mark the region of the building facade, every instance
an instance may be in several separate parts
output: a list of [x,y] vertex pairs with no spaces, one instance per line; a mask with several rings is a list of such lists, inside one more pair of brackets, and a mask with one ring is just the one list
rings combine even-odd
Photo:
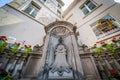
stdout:
[[[63,16],[64,20],[65,20],[72,23],[73,24],[77,26],[77,29],[80,35],[79,36],[79,44],[81,41],[84,45],[85,44],[89,46],[92,46],[94,43],[106,40],[116,36],[117,37],[120,33],[120,15],[119,15],[120,13],[119,8],[120,10],[120,5],[119,3],[115,3],[114,0],[100,0],[102,1],[96,0],[75,0],[68,8],[64,13]],[[109,41],[110,40],[106,41],[109,42]]]
[[50,23],[56,21],[56,20],[60,20],[62,12],[61,7],[65,4],[60,0],[15,0],[10,3],[0,8],[0,33],[1,35],[5,35],[10,38],[9,41],[12,42],[17,42],[34,45],[38,44],[42,45],[43,43],[43,39],[45,35],[45,32],[44,27]]
[[[105,54],[101,55],[96,52],[91,52],[88,47],[92,46],[94,43],[104,41],[108,42],[113,37],[118,38],[120,33],[120,26],[119,21],[120,15],[120,4],[115,3],[113,0],[75,0],[61,16],[62,12],[61,7],[65,4],[60,0],[14,0],[14,1],[4,6],[0,9],[0,35],[7,35],[8,39],[6,41],[0,36],[0,53],[2,49],[1,49],[2,42],[11,43],[16,46],[13,42],[18,42],[23,43],[17,47],[17,50],[13,55],[13,51],[16,47],[12,47],[11,44],[6,46],[3,45],[4,51],[0,55],[0,74],[6,74],[13,78],[10,80],[103,80],[116,79],[114,80],[120,79],[120,52],[119,54],[120,46],[120,42],[119,45],[111,46],[111,43],[109,48],[113,47],[117,54],[113,54],[113,52],[104,48],[103,50]],[[32,51],[26,54],[26,49],[29,49],[23,44],[30,44],[34,46]],[[115,76],[111,73],[116,73]],[[64,20],[65,21],[59,21]]]
[[27,14],[25,15],[29,15],[38,21],[46,25],[50,23],[55,21],[56,19],[60,20],[62,12],[62,9],[61,9],[64,4],[61,0],[15,0],[9,4],[11,5],[11,6],[25,13]]

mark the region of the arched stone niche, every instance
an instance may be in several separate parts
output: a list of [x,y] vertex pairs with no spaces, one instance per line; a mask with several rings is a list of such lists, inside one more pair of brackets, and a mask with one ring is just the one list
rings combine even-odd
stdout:
[[79,52],[75,36],[76,27],[71,24],[71,23],[64,21],[57,21],[55,22],[54,22],[50,24],[45,27],[46,35],[45,39],[44,40],[43,54],[41,60],[40,71],[38,75],[38,78],[41,79],[55,80],[59,79],[68,80],[66,79],[76,80],[74,79],[79,80],[83,80],[83,71],[79,54]]
[[76,26],[75,26],[68,22],[64,21],[57,21],[52,23],[51,23],[45,27],[45,31],[46,33],[51,32],[52,32],[53,29],[60,26],[67,28],[70,32],[75,32],[76,30]]

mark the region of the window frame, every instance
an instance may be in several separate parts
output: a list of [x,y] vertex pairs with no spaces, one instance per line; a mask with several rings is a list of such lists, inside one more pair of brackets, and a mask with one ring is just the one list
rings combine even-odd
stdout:
[[[111,35],[112,33],[116,33],[117,32],[120,31],[120,23],[119,23],[118,19],[116,19],[114,16],[111,15],[111,14],[106,14],[106,15],[104,15],[103,17],[96,21],[91,24],[90,24],[90,26],[92,28],[92,30],[97,38],[97,39],[100,39],[109,35]],[[95,25],[98,25],[100,20],[105,20],[106,22],[102,24],[101,24],[101,26],[100,26],[101,28],[108,29],[107,31],[98,31],[97,33],[95,30],[98,30],[99,27]],[[108,21],[110,21],[110,23],[108,24]],[[109,17],[107,18],[107,17]],[[112,28],[110,29],[110,28]],[[106,24],[106,25],[105,24]],[[105,26],[104,26],[105,25]]]
[[62,14],[60,10],[57,10],[57,15],[60,16],[62,15],[60,14]]
[[[78,8],[80,8],[82,12],[85,16],[91,13],[92,12],[99,6],[95,1],[91,0],[87,0]],[[96,5],[95,6],[95,8],[94,9],[90,9],[87,4],[89,1],[93,3],[92,4]],[[88,10],[88,13],[86,15],[83,11],[82,8],[84,8]]]
[[[37,15],[37,14],[41,8],[38,4],[32,1],[23,11],[27,14],[33,17],[34,19]],[[32,7],[32,8],[28,13],[26,10],[30,7]],[[37,12],[35,15],[35,17],[33,14],[36,10]]]

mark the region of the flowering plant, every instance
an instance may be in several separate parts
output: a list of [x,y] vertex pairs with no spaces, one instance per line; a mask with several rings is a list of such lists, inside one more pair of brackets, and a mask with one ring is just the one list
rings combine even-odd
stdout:
[[16,52],[17,54],[17,52],[19,49],[20,43],[15,42],[14,45],[14,46],[11,52],[12,52],[12,57]]
[[113,78],[120,80],[118,79],[120,79],[120,75],[118,71],[117,70],[113,70],[112,72],[111,70],[111,77],[110,75],[109,80],[113,80]]
[[0,36],[0,54],[2,54],[6,48],[6,46],[9,44],[6,42],[7,38],[6,36]]
[[95,49],[97,53],[102,54],[103,53],[103,49],[100,45],[98,48],[97,44],[98,43],[94,44],[95,45],[91,48],[94,49]]
[[[113,43],[107,43],[103,41],[98,43],[99,44],[99,48],[97,45],[97,43],[93,45],[95,46],[91,47],[96,49],[96,52],[100,53],[98,54],[105,53],[105,51],[109,51],[113,54],[117,53],[116,52],[116,48],[115,48]],[[112,39],[111,41],[113,42],[115,40]]]
[[31,45],[24,45],[25,49],[25,57],[28,57],[29,54],[32,50]]
[[118,48],[120,45],[120,36],[118,39],[114,38],[113,37],[112,41]]
[[114,44],[104,44],[103,47],[104,47],[113,54],[117,53],[116,52],[116,50],[114,46],[112,45]]

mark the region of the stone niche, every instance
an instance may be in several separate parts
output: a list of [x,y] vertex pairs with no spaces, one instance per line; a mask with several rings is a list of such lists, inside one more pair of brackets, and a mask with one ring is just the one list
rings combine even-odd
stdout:
[[[45,27],[46,35],[44,39],[44,45],[43,45],[41,53],[42,55],[39,60],[38,63],[36,63],[37,72],[34,71],[34,70],[35,69],[29,68],[29,69],[33,70],[33,71],[31,71],[36,73],[29,73],[29,71],[26,73],[33,74],[34,74],[34,78],[35,77],[39,80],[84,80],[83,77],[83,71],[81,63],[81,60],[79,56],[80,53],[79,52],[78,45],[76,41],[75,33],[76,31],[76,27],[72,25],[72,24],[65,21],[57,21],[50,24]],[[27,66],[30,67],[30,66],[31,65]],[[34,60],[36,60],[35,58]],[[30,62],[29,64],[31,64]]]

